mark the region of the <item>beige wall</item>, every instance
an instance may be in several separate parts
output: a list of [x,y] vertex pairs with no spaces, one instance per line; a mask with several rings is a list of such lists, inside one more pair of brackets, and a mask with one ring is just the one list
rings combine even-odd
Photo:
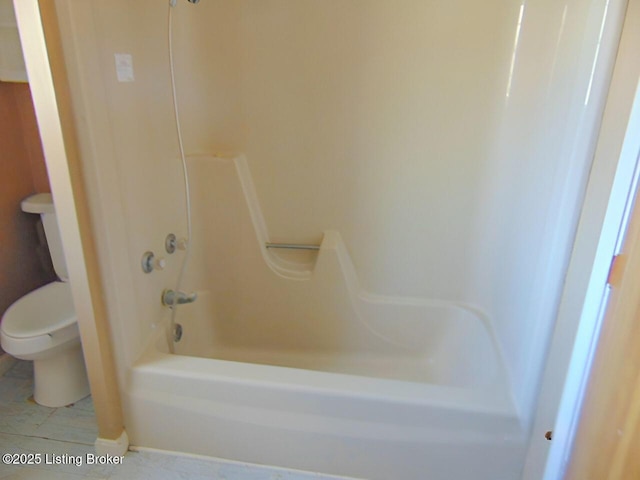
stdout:
[[39,137],[29,88],[28,84],[0,82],[0,163],[2,167],[2,174],[0,178],[0,318],[11,303],[30,291],[55,279],[55,277],[46,245],[38,236],[38,216],[22,213],[19,203],[30,194],[50,191],[45,164]]
[[[487,313],[504,353],[517,401],[525,415],[530,411],[556,310],[593,147],[592,140],[598,120],[624,2],[573,0],[566,5],[552,0],[528,3],[521,18],[521,2],[496,0],[490,2],[401,0],[304,0],[205,0],[194,6],[181,1],[174,11],[177,86],[187,153],[246,152],[272,241],[317,242],[325,229],[341,231],[364,289],[383,294],[434,298],[470,304]],[[180,262],[171,257],[166,271],[144,275],[138,264],[144,250],[162,251],[166,233],[185,234],[184,205],[171,103],[167,48],[167,4],[154,0],[94,2],[64,1],[63,34],[79,123],[93,210],[101,222],[96,227],[119,357],[125,366],[136,358],[156,324],[167,314],[158,301],[161,290],[174,284]],[[113,54],[133,54],[135,82],[117,82]],[[601,33],[606,3],[610,13]]]
[[242,1],[243,75],[243,107],[248,130],[243,143],[270,232],[275,241],[307,242],[319,240],[325,228],[341,231],[365,289],[379,293],[462,300],[467,296],[465,281],[448,281],[467,273],[477,238],[474,224],[468,220],[477,216],[482,204],[480,183],[499,116],[513,25],[507,19],[518,16],[515,6],[499,2],[468,5],[464,17],[459,17],[459,6],[454,3],[414,1],[291,2],[284,0],[266,2]]
[[[77,2],[59,2],[63,39],[78,122],[80,144],[85,156],[85,177],[92,193],[90,200],[93,212],[101,221],[94,224],[111,316],[126,327],[115,333],[118,360],[128,365],[135,360],[154,328],[169,313],[159,302],[162,289],[173,286],[179,269],[178,254],[168,259],[166,270],[143,274],[139,258],[149,249],[164,257],[164,239],[170,231],[184,237],[186,228],[182,178],[172,106],[167,47],[167,5],[155,1]],[[237,151],[241,131],[239,97],[227,89],[238,82],[237,40],[232,36],[239,7],[235,2],[225,2],[212,20],[202,17],[201,12],[181,9],[174,19],[177,80],[180,86],[179,99],[183,112],[185,141],[191,152],[195,148],[205,151]],[[114,53],[130,53],[133,57],[135,82],[119,82],[115,73]],[[200,93],[209,81],[221,87]],[[203,52],[202,35],[206,35],[208,50]],[[179,74],[192,68],[193,74]]]

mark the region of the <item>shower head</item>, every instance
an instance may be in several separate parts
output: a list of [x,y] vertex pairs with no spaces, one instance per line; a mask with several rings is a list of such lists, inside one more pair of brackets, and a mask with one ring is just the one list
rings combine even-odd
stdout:
[[[177,3],[177,0],[169,0],[169,3],[171,7],[175,7]],[[189,3],[195,4],[199,3],[200,0],[188,0]]]
[[190,3],[195,4],[199,3],[200,0],[188,0]]

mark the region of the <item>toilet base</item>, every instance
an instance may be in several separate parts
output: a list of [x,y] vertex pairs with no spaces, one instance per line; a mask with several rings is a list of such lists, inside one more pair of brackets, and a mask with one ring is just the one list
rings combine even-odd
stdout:
[[59,352],[52,356],[38,360],[34,360],[34,399],[38,404],[49,407],[62,407],[73,403],[91,394],[81,347],[78,341],[78,344]]

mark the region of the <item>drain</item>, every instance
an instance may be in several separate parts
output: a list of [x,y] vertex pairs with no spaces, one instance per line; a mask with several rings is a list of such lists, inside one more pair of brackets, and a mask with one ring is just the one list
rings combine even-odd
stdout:
[[176,343],[180,341],[182,337],[183,333],[183,329],[181,324],[175,324],[174,326],[173,335],[173,339]]

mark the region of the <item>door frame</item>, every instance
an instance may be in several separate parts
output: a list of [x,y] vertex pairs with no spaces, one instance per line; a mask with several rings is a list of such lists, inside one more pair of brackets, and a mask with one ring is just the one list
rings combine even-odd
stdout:
[[[637,54],[637,47],[640,43],[640,0],[629,0],[591,172],[554,332],[540,389],[538,404],[522,478],[526,480],[559,480],[563,477],[573,446],[583,399],[598,341],[608,294],[607,280],[613,256],[619,251],[629,214],[631,200],[637,188],[637,162],[640,149],[640,58]],[[552,432],[550,442],[548,432]]]

